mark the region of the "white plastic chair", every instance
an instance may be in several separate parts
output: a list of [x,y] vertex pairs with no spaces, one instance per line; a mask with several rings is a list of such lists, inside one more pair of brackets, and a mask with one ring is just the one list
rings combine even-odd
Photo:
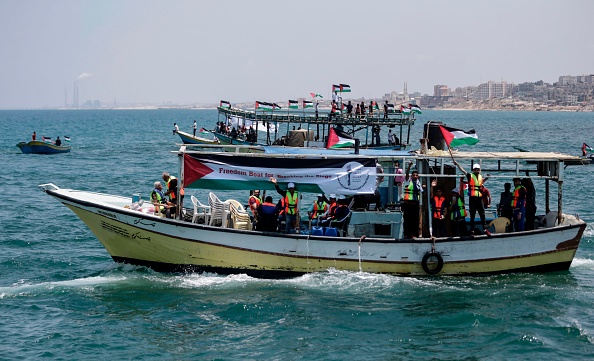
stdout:
[[208,201],[211,208],[211,215],[209,225],[214,225],[217,220],[221,220],[221,227],[227,227],[227,220],[229,213],[229,203],[226,204],[219,199],[213,192],[209,192],[209,196]]
[[230,203],[230,211],[232,226],[235,230],[236,229],[252,230],[252,225],[249,214],[244,210],[240,210],[236,207],[234,203]]
[[194,207],[194,211],[192,221],[192,223],[197,223],[197,222],[199,218],[203,218],[204,220],[204,224],[209,224],[211,215],[211,207],[207,205],[202,204],[193,194],[191,197],[191,199]]

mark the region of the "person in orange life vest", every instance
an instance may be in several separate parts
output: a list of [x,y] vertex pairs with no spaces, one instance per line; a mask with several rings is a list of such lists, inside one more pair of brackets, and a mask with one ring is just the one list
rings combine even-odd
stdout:
[[257,220],[257,211],[258,207],[262,204],[262,200],[260,196],[260,191],[258,190],[254,190],[251,196],[249,197],[248,202],[249,207],[252,212],[253,220]]
[[521,183],[521,178],[513,178],[514,186],[514,190],[512,196],[511,206],[513,210],[513,219],[514,229],[516,232],[520,231],[524,231],[526,212],[526,198],[527,192],[525,187]]
[[276,206],[273,202],[272,196],[267,196],[264,202],[260,204],[257,208],[257,217],[256,230],[261,231],[267,231],[271,232],[276,231],[277,227],[277,219],[278,215]]
[[[180,208],[183,208],[183,201],[185,192],[182,186],[180,190],[180,195],[178,198],[178,182],[177,178],[171,175],[167,172],[163,172],[162,177],[163,180],[166,184],[167,190],[164,195],[169,197],[171,203],[179,204]],[[174,212],[174,210],[171,211]]]
[[329,226],[330,223],[334,216],[335,212],[335,210],[338,206],[337,200],[337,196],[334,194],[330,194],[328,199],[327,200],[324,194],[323,197],[324,201],[328,203],[328,206],[327,211],[320,216],[318,226]]
[[285,233],[291,233],[291,229],[298,233],[299,227],[298,205],[299,197],[298,193],[295,189],[295,184],[292,182],[288,183],[288,190],[283,190],[279,187],[275,178],[271,177],[270,181],[274,184],[277,191],[281,196],[285,198]]
[[450,219],[450,229],[453,237],[459,236],[463,236],[467,235],[467,230],[465,221],[466,213],[464,199],[460,194],[459,188],[454,188],[451,192],[452,197],[450,203],[448,207],[448,211]]
[[418,171],[415,170],[410,173],[413,163],[411,160],[406,168],[405,181],[403,185],[403,193],[401,209],[403,214],[403,238],[413,238],[418,237],[419,229],[419,204],[420,198],[423,192],[423,188],[419,179]]
[[483,204],[483,197],[482,193],[483,189],[483,185],[487,178],[482,178],[480,164],[477,163],[473,165],[473,172],[471,173],[466,172],[462,166],[460,165],[453,159],[454,164],[465,174],[468,181],[469,208],[470,220],[470,229],[473,233],[475,226],[475,217],[477,212],[479,214],[483,228],[486,229],[485,214]]
[[443,195],[443,191],[441,187],[436,187],[437,183],[437,180],[433,180],[431,186],[432,184],[431,206],[432,216],[433,236],[438,237],[445,237],[446,235],[445,218],[447,214],[447,203]]
[[313,202],[308,211],[308,215],[311,220],[311,226],[318,226],[319,217],[326,213],[329,207],[328,203],[324,199],[323,194],[318,194],[317,200]]

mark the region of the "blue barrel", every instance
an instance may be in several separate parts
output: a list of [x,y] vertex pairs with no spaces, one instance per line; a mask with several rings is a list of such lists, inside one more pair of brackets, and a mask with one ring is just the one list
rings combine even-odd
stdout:
[[133,193],[132,199],[132,203],[136,203],[139,202],[141,197],[139,193],[135,193],[134,195]]
[[319,236],[323,236],[324,232],[322,227],[313,226],[311,231],[311,235]]
[[324,235],[330,237],[337,237],[338,235],[337,229],[333,227],[324,227]]

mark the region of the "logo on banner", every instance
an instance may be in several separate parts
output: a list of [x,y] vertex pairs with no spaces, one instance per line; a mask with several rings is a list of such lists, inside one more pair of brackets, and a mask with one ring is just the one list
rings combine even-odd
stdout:
[[368,170],[366,170],[362,164],[357,162],[350,162],[345,164],[342,168],[342,172],[339,174],[338,179],[339,184],[345,189],[352,190],[359,190],[365,186],[369,178]]

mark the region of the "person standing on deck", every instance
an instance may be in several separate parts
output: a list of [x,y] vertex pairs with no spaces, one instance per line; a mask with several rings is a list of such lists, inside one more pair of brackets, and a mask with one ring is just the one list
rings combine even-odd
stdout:
[[36,139],[36,132],[34,131],[32,135],[32,141],[35,141]]
[[453,188],[451,192],[452,197],[450,203],[448,211],[450,215],[450,229],[453,237],[459,237],[467,235],[467,230],[465,221],[466,213],[464,199],[460,194],[459,188]]
[[196,136],[197,125],[196,120],[194,120],[193,127],[193,135]]
[[480,164],[477,163],[473,165],[473,173],[467,173],[453,158],[453,161],[458,168],[465,174],[468,182],[470,225],[471,232],[474,231],[476,213],[478,212],[482,223],[483,229],[486,229],[485,214],[483,204],[483,197],[482,193],[483,189],[483,184],[486,179],[482,178]]
[[514,230],[517,232],[524,231],[525,220],[526,214],[526,196],[527,192],[524,186],[522,186],[520,178],[513,178],[514,186],[515,186],[512,197],[511,206],[513,210],[513,218]]
[[170,197],[170,202],[176,205],[179,203],[180,209],[183,208],[183,201],[185,192],[182,186],[178,195],[178,191],[177,189],[178,185],[178,181],[176,177],[171,175],[167,172],[163,172],[162,177],[163,181],[166,183],[167,191],[163,194]]
[[388,101],[386,100],[383,106],[384,110],[384,119],[388,119],[388,110],[389,106],[388,105]]
[[270,181],[274,184],[277,191],[281,196],[285,198],[285,233],[289,234],[293,229],[297,234],[299,231],[299,218],[298,205],[299,197],[298,193],[295,189],[295,184],[292,182],[288,183],[288,190],[283,190],[279,187],[275,178],[271,177]]
[[418,171],[414,170],[411,175],[410,170],[413,164],[413,163],[412,160],[408,165],[406,170],[405,179],[403,186],[403,203],[401,207],[403,215],[403,238],[413,238],[418,237],[419,231],[419,202],[423,191],[421,183],[420,183]]
[[446,235],[445,219],[447,214],[447,203],[443,194],[442,187],[437,187],[437,180],[433,180],[431,184],[431,206],[432,218],[433,236],[438,237],[445,237]]
[[526,207],[525,226],[525,230],[533,230],[535,225],[535,216],[537,208],[536,205],[536,191],[531,178],[523,178],[521,181],[522,186],[526,189],[526,202],[525,209]]

